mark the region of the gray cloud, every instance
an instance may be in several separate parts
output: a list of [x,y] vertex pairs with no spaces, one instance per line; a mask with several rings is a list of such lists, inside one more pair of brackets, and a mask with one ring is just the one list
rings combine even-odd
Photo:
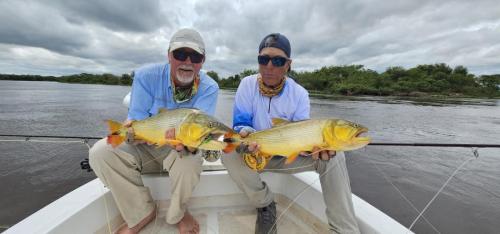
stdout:
[[147,1],[121,0],[122,1],[102,0],[74,1],[57,0],[59,1],[47,1],[54,9],[58,9],[67,21],[75,24],[84,25],[89,22],[103,26],[111,30],[122,31],[145,32],[150,32],[164,26],[171,26],[167,12],[162,10],[160,6],[159,0]]
[[224,77],[238,73],[244,69],[256,69],[257,47],[262,37],[273,32],[280,32],[290,39],[292,47],[293,68],[299,70],[311,70],[330,65],[362,64],[371,69],[383,71],[390,66],[410,67],[420,64],[443,62],[452,66],[463,65],[476,74],[500,73],[498,55],[500,51],[500,11],[495,1],[484,0],[478,1],[386,1],[382,3],[371,0],[341,1],[314,0],[306,2],[297,0],[265,1],[245,1],[209,0],[175,2],[171,1],[61,1],[0,0],[0,7],[3,11],[0,17],[0,73],[67,74],[86,72],[94,73],[109,72],[118,74],[126,73],[143,64],[165,61],[169,39],[173,32],[182,27],[193,27],[201,32],[207,47],[207,59],[204,70],[214,70]]

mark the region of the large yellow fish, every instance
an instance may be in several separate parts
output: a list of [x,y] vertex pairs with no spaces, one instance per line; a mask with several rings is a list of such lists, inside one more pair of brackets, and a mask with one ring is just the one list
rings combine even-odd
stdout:
[[370,142],[370,138],[359,136],[363,133],[367,132],[368,129],[358,124],[339,119],[311,120],[307,120],[295,122],[287,122],[281,119],[273,119],[274,128],[272,128],[260,131],[250,134],[245,138],[238,138],[237,135],[231,137],[224,140],[235,144],[256,142],[260,147],[258,151],[252,154],[248,153],[244,153],[244,158],[247,165],[254,170],[262,170],[268,162],[274,156],[283,156],[287,158],[286,164],[294,161],[300,152],[312,152],[314,147],[318,147],[322,150],[346,151],[358,149],[366,145]]
[[[222,141],[223,135],[229,132],[233,132],[231,128],[218,121],[213,117],[203,113],[202,111],[194,109],[182,108],[172,110],[160,109],[158,114],[140,121],[133,121],[131,127],[134,132],[134,140],[143,140],[151,144],[155,144],[159,147],[166,145],[174,146],[180,143],[186,146],[206,150],[224,150],[229,144]],[[108,135],[107,142],[115,147],[122,143],[126,139],[127,133],[127,129],[120,123],[112,120],[108,120],[110,131],[110,135]],[[175,128],[175,139],[166,139],[165,134],[166,130]]]

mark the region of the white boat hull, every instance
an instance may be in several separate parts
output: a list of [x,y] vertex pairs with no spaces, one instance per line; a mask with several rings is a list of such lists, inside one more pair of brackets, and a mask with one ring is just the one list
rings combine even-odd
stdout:
[[[43,208],[7,230],[5,234],[16,233],[107,233],[117,227],[123,222],[109,190],[105,188],[98,178],[71,192]],[[277,204],[287,204],[292,200],[306,187],[312,184],[311,188],[307,189],[301,196],[296,199],[293,207],[299,207],[292,209],[300,210],[298,216],[304,222],[313,226],[315,232],[322,232],[326,226],[325,206],[323,200],[317,174],[313,172],[305,172],[292,175],[275,173],[263,173],[262,177],[277,196]],[[248,201],[229,176],[226,171],[202,172],[201,180],[194,192],[189,207],[207,209],[211,207],[221,209],[225,206],[249,207]],[[410,231],[390,217],[353,194],[353,203],[360,228],[362,233],[411,233]],[[170,194],[168,176],[152,175],[144,175],[143,179],[146,186],[150,187],[153,198],[158,201],[168,201]],[[219,225],[215,224],[217,218],[207,216],[207,228],[201,233],[220,233]],[[165,205],[160,203],[160,208]],[[300,215],[301,212],[308,215]]]

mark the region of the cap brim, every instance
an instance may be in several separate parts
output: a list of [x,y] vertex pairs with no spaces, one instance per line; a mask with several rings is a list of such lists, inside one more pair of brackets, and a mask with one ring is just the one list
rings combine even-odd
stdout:
[[205,53],[204,49],[199,46],[198,44],[189,42],[173,42],[175,43],[171,43],[170,46],[169,52],[171,52],[177,49],[182,48],[190,48],[194,50],[199,53],[204,55]]

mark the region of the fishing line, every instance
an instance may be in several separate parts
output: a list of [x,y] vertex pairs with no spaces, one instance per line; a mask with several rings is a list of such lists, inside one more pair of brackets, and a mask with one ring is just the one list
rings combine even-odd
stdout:
[[[111,226],[110,221],[111,223],[109,216],[108,206],[105,194],[106,193],[104,190],[104,186],[100,186],[99,185],[100,189],[104,203],[105,210],[106,222],[107,220],[108,233],[112,234]],[[88,143],[88,140],[86,139],[82,139],[84,140],[78,142],[82,143],[87,146],[87,147],[90,152],[91,147]]]
[[[335,166],[336,166],[336,164],[332,164],[334,165],[331,165],[326,169],[324,173],[320,174],[318,178],[312,182],[307,185],[303,190],[298,193],[295,197],[282,212],[278,217],[276,221],[270,229],[271,230],[267,233],[269,234],[272,231],[274,227],[278,225],[279,222],[282,217],[288,210],[298,199],[307,189],[311,188],[313,184],[314,184],[322,178],[329,170]],[[310,164],[312,165],[316,163],[319,163],[319,161],[317,161]],[[332,158],[328,159],[331,160],[332,160]],[[322,159],[317,159],[320,160]]]
[[316,163],[314,161],[313,163],[303,166],[288,168],[284,168],[268,169],[267,169],[262,170],[266,172],[281,171],[287,171],[297,169],[307,168],[312,166]]
[[437,197],[443,190],[455,175],[458,171],[470,161],[479,157],[479,154],[477,148],[473,148],[472,150],[474,157],[468,159],[463,162],[450,176],[447,180],[438,191],[434,196],[427,204],[424,208],[415,219],[409,227],[408,230],[411,231],[411,230],[418,220],[423,214],[427,209],[434,201]]
[[34,140],[30,139],[18,140],[13,139],[5,140],[0,139],[0,142],[28,142],[26,141],[33,142],[51,143],[82,143],[82,140],[78,141],[59,140]]
[[[408,198],[400,191],[396,185],[392,183],[392,182],[382,170],[371,160],[369,160],[372,165],[376,168],[386,181],[392,185],[392,186],[401,196],[416,212],[420,212]],[[434,225],[423,216],[423,219],[438,233],[440,233]],[[366,147],[365,150],[366,152]]]

